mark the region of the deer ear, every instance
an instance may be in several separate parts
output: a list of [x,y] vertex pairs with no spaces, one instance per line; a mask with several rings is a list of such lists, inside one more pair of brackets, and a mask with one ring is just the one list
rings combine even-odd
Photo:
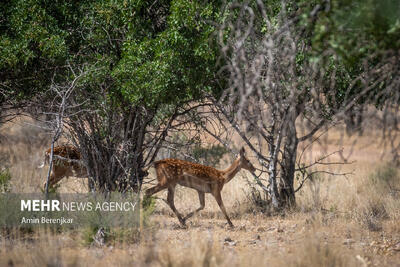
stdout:
[[245,154],[245,150],[243,146],[240,150],[240,156],[244,156]]

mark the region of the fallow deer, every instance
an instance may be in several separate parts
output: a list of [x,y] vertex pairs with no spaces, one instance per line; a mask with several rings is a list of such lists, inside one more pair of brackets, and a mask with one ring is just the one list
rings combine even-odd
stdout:
[[[234,178],[237,173],[243,168],[251,172],[255,171],[254,167],[245,156],[245,150],[242,148],[238,157],[231,166],[224,170],[218,170],[212,167],[177,159],[166,159],[154,162],[154,165],[156,172],[158,183],[157,185],[146,190],[145,197],[148,197],[164,189],[168,189],[167,203],[178,218],[181,224],[184,226],[187,219],[191,217],[195,214],[204,209],[205,205],[205,193],[211,193],[214,197],[226,219],[230,227],[234,227],[227,213],[221,197],[221,191],[224,185]],[[186,217],[182,218],[182,216],[175,207],[174,202],[174,196],[175,188],[177,184],[197,190],[200,203],[200,207],[196,210],[189,213]]]
[[[87,178],[87,174],[86,169],[79,161],[81,160],[81,155],[79,151],[76,147],[69,145],[62,145],[54,147],[53,152],[53,163],[51,173],[49,180],[49,187],[53,186],[65,177],[73,176],[79,178]],[[37,168],[43,168],[47,164],[49,164],[50,159],[51,147],[45,151],[44,162]],[[43,187],[46,188],[46,182],[45,180]]]

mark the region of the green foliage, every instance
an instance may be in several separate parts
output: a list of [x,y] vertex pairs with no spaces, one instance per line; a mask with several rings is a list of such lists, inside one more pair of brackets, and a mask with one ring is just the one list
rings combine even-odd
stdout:
[[316,32],[313,38],[314,46],[321,51],[330,48],[339,53],[346,63],[353,67],[369,54],[389,49],[396,49],[400,48],[400,2],[396,0],[370,0],[366,1],[356,0],[350,1],[336,0],[331,2],[330,10],[321,16],[315,25]]
[[[94,238],[96,234],[100,228],[98,225],[89,225],[82,229],[80,233],[81,235],[82,245],[86,246],[90,246],[94,241]],[[105,240],[107,236],[108,238],[108,235],[105,235]],[[108,228],[107,230],[109,230]]]
[[[90,74],[82,80],[82,97],[85,97],[84,91],[102,91],[98,88],[107,84],[107,97],[112,97],[114,105],[138,104],[158,108],[164,105],[172,105],[187,100],[200,98],[205,91],[218,95],[223,78],[217,76],[218,70],[217,61],[219,53],[214,34],[215,28],[211,22],[222,22],[228,15],[221,11],[222,4],[217,1],[208,2],[183,0],[150,2],[146,1],[83,1],[73,2],[65,1],[13,0],[0,3],[0,11],[3,16],[0,39],[0,56],[1,86],[7,89],[5,94],[0,95],[0,103],[6,96],[17,100],[42,93],[48,88],[53,79],[60,82],[71,79],[70,73],[65,66],[70,64],[90,69]],[[303,39],[312,43],[315,53],[311,54],[301,51],[296,58],[299,66],[306,60],[315,60],[325,51],[332,49],[340,55],[342,61],[327,63],[331,71],[345,67],[347,71],[355,75],[362,60],[375,52],[380,52],[400,48],[400,2],[395,0],[355,0],[351,1],[341,0],[330,1],[330,5],[326,7],[326,1],[289,1],[286,6],[287,17],[301,16],[300,26],[306,26],[309,30]],[[270,1],[265,5],[273,25],[280,19],[281,1]],[[256,19],[255,24],[263,35],[268,32],[264,21]],[[323,7],[316,17],[311,16],[311,12],[318,4]],[[348,87],[348,80],[345,75],[341,83],[341,87]],[[256,7],[256,3],[253,1],[249,4]],[[339,90],[338,101],[343,90]]]
[[144,196],[142,202],[142,207],[141,214],[142,218],[141,219],[143,223],[143,225],[147,225],[148,223],[148,218],[154,213],[156,206],[156,198],[153,196]]
[[[314,1],[298,1],[296,13],[300,18],[298,25],[301,31],[305,30],[302,38],[306,43],[311,44],[312,50],[307,52],[304,56],[305,61],[316,62],[325,70],[326,81],[335,72],[335,89],[328,85],[326,91],[328,103],[326,116],[329,118],[329,109],[338,107],[345,101],[360,93],[366,85],[359,81],[353,82],[367,69],[372,69],[382,63],[392,52],[397,51],[400,47],[400,2],[396,0],[354,0],[350,1],[344,0],[323,1],[316,0]],[[373,85],[370,95],[365,95],[357,100],[356,105],[373,104],[380,106],[385,100],[384,98],[376,99],[372,97],[385,88],[391,81],[386,81]],[[298,56],[298,62],[301,68],[302,56]]]
[[5,193],[10,191],[10,186],[11,188],[10,182],[12,177],[11,174],[8,169],[3,169],[1,170],[0,171],[0,193]]
[[0,8],[3,18],[0,39],[0,66],[2,85],[8,88],[10,97],[29,96],[45,91],[53,81],[59,82],[68,81],[71,77],[66,65],[83,66],[91,72],[82,81],[82,98],[86,95],[84,91],[101,91],[100,87],[109,84],[107,92],[108,97],[112,97],[123,105],[134,104],[156,107],[166,104],[171,105],[190,99],[199,98],[202,90],[217,86],[215,82],[217,48],[210,39],[215,28],[206,20],[213,21],[219,12],[219,5],[186,0],[149,2],[145,1],[84,1],[76,2],[31,0],[27,1],[14,0],[1,3]]
[[5,101],[16,104],[25,99],[29,99],[33,96],[42,92],[46,89],[53,75],[56,68],[62,68],[69,56],[68,37],[71,25],[67,28],[68,18],[61,18],[62,14],[74,6],[63,1],[47,1],[29,0],[27,1],[15,0],[13,1],[3,1],[0,5],[0,11],[2,18],[0,40],[0,75],[2,95],[0,93],[0,105]]
[[161,103],[171,104],[200,97],[202,91],[210,87],[216,71],[216,46],[211,46],[210,38],[215,29],[205,21],[214,19],[215,7],[210,4],[201,4],[197,1],[182,1],[173,1],[169,7],[169,15],[165,20],[164,31],[155,30],[150,27],[146,35],[136,30],[140,26],[134,27],[132,34],[129,34],[122,47],[122,59],[113,71],[113,77],[117,80],[123,94],[133,103],[143,101],[149,105],[157,106]]
[[[367,0],[369,1],[355,0],[350,1],[342,0],[330,1],[330,5],[326,6],[323,1],[316,1],[324,8],[316,18],[311,17],[309,11],[316,5],[306,4],[308,8],[306,13],[304,13],[302,23],[308,26],[311,32],[311,41],[316,54],[320,56],[330,50],[334,51],[339,57],[332,67],[345,67],[346,71],[352,76],[358,75],[365,60],[372,66],[378,63],[383,55],[390,51],[394,51],[400,48],[400,2],[396,0]],[[345,86],[349,86],[346,81]]]
[[142,204],[143,214],[145,214],[149,215],[154,212],[155,208],[155,202],[156,198],[152,196],[144,196],[143,199]]
[[3,16],[2,26],[4,31],[0,38],[1,55],[0,58],[0,68],[9,67],[7,68],[18,69],[23,65],[27,67],[37,58],[50,62],[65,57],[67,50],[65,43],[66,32],[59,28],[54,17],[51,16],[48,9],[54,8],[54,4],[50,4],[50,1],[45,1],[51,7],[46,9],[46,5],[42,5],[40,1],[31,0],[29,1],[8,1],[1,4],[0,9],[5,16]]

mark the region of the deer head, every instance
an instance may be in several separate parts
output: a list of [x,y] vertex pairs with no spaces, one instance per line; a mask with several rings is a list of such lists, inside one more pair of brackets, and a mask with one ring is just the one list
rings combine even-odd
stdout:
[[256,169],[255,168],[246,157],[245,154],[245,150],[243,146],[240,151],[240,155],[239,157],[240,163],[240,167],[245,169],[251,172],[252,173],[254,173]]

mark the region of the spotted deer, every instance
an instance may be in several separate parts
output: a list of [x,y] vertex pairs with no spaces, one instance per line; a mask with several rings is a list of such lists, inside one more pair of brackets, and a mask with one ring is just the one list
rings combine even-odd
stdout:
[[[184,226],[187,219],[191,217],[195,214],[204,209],[205,205],[205,193],[209,193],[213,195],[228,223],[230,227],[234,227],[227,213],[221,197],[221,191],[224,185],[234,178],[237,173],[243,168],[253,173],[256,169],[245,156],[245,150],[242,148],[238,157],[232,164],[231,166],[224,170],[218,170],[212,167],[177,159],[165,159],[155,162],[154,165],[156,172],[158,183],[157,185],[146,190],[145,197],[148,197],[164,189],[168,189],[167,203],[178,218],[179,222]],[[181,214],[176,210],[174,203],[174,196],[175,188],[177,184],[197,190],[200,203],[200,207],[196,210],[189,213],[183,218]]]
[[[87,178],[87,174],[86,169],[79,161],[81,160],[81,155],[77,148],[73,146],[69,145],[63,145],[54,147],[53,152],[53,163],[51,173],[49,180],[49,187],[53,186],[60,181],[65,177],[72,176],[78,178]],[[38,168],[42,168],[50,162],[50,158],[51,148],[45,150],[44,161]],[[45,180],[43,187],[46,188],[46,182]]]

